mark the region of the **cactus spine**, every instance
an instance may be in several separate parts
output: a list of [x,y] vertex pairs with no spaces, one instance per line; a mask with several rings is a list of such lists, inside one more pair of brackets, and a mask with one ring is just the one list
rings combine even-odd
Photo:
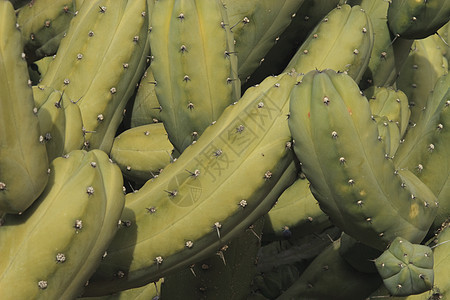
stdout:
[[34,105],[32,92],[24,53],[20,51],[23,47],[19,30],[16,27],[16,18],[12,4],[7,1],[0,1],[0,99],[0,211],[10,213],[19,213],[28,208],[44,189],[48,179],[47,172],[48,166],[47,153],[43,141],[43,137],[39,135],[39,124],[34,112]]

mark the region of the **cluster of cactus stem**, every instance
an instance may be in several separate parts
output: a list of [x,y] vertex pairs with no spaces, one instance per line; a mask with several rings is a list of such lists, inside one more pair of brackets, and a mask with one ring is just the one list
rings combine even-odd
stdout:
[[0,299],[219,299],[357,299],[443,299],[450,294],[449,275],[450,265],[450,81],[449,70],[450,2],[445,0],[414,1],[410,0],[276,0],[50,0],[0,1]]

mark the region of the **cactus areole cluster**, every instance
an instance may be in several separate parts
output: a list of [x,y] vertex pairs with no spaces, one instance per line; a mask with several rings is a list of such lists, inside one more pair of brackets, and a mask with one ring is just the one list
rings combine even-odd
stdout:
[[215,299],[220,300],[311,299],[362,300],[380,298],[429,300],[450,298],[449,270],[450,220],[450,0],[73,0],[0,0],[0,299],[98,300],[113,299]]

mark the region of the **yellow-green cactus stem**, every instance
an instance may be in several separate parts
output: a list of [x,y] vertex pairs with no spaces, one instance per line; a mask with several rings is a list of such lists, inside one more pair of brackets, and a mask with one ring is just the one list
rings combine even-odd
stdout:
[[374,42],[368,66],[360,82],[361,89],[366,89],[371,86],[389,86],[394,83],[407,57],[413,41],[397,37],[391,34],[387,21],[387,17],[389,5],[389,1],[381,0],[359,0],[354,1],[347,1],[347,3],[355,3],[360,5],[363,10],[367,13],[371,20],[374,34]]
[[137,183],[144,183],[148,180],[157,176],[165,167],[171,163],[173,147],[169,140],[166,132],[162,123],[155,123],[132,128],[123,132],[115,138],[110,155],[113,161],[117,163],[125,177]]
[[136,127],[149,124],[161,122],[161,109],[162,109],[156,96],[155,89],[156,82],[154,78],[151,66],[149,66],[146,70],[140,81],[136,96],[134,100],[131,117],[131,127]]
[[369,62],[370,54],[373,47],[373,32],[371,22],[367,14],[362,10],[360,6],[350,6],[345,4],[334,9],[326,16],[322,20],[311,32],[309,36],[291,60],[285,71],[290,71],[294,68],[297,73],[306,73],[311,70],[328,68],[334,70],[348,73],[357,82],[359,82]]
[[48,166],[47,154],[44,143],[44,137],[40,136],[39,125],[35,112],[32,89],[24,54],[21,50],[23,45],[19,31],[16,26],[16,18],[12,4],[7,1],[0,1],[0,107],[0,211],[7,213],[19,213],[25,211],[41,193],[44,189],[48,179],[47,171]]
[[226,107],[239,99],[240,95],[240,83],[237,73],[237,59],[233,43],[233,37],[225,8],[220,0],[171,0],[169,1],[156,1],[153,10],[150,37],[152,52],[152,62],[151,66],[156,83],[155,90],[157,98],[161,106],[161,117],[171,142],[180,154],[194,141],[195,141],[212,122],[216,121]]
[[266,241],[276,239],[280,239],[305,236],[314,233],[318,234],[331,225],[327,215],[321,210],[319,204],[312,194],[309,187],[309,181],[303,176],[299,178],[288,188],[281,195],[272,209],[265,216],[265,220],[263,234],[263,240]]
[[104,152],[97,150],[90,151],[76,150],[63,157],[56,158],[50,165],[49,181],[44,191],[31,207],[21,215],[5,215],[3,224],[0,228],[0,250],[4,259],[0,260],[0,299],[73,299],[80,295],[87,281],[99,264],[103,256],[107,256],[106,249],[117,230],[117,224],[124,205],[124,195],[122,189],[122,175],[119,169]]
[[387,18],[390,30],[395,36],[399,36],[408,39],[422,39],[435,33],[441,27],[450,20],[450,2],[446,0],[396,0],[390,1]]
[[412,45],[410,53],[404,64],[396,81],[397,88],[403,91],[407,96],[411,111],[411,122],[417,122],[421,115],[428,105],[427,100],[433,90],[436,83],[441,76],[448,73],[448,64],[447,60],[443,55],[439,45],[440,41],[439,37],[435,36],[431,36],[421,40],[415,40]]
[[433,262],[433,252],[431,248],[427,246],[418,244],[411,244],[408,240],[398,237],[390,244],[388,249],[380,256],[375,260],[375,264],[380,275],[386,287],[392,296],[404,296],[414,294],[418,294],[431,289],[434,281]]
[[248,90],[240,101],[226,109],[217,122],[206,130],[196,143],[189,147],[155,179],[149,180],[138,192],[127,194],[126,207],[121,220],[129,220],[131,226],[121,229],[108,250],[109,254],[98,269],[86,291],[87,295],[101,294],[145,284],[210,255],[268,211],[284,189],[294,181],[296,172],[287,120],[289,92],[298,80],[291,74],[284,74],[277,77],[268,78],[259,86]]
[[377,87],[373,86],[363,91],[365,95],[369,100],[369,104],[371,111],[374,116],[383,117],[383,116],[387,117],[388,121],[395,123],[398,127],[400,136],[403,137],[408,127],[410,116],[410,110],[408,104],[408,98],[402,90],[396,90],[391,87]]
[[37,1],[30,1],[29,5],[25,5],[17,10],[17,22],[21,31],[24,44],[24,51],[27,55],[27,60],[30,62],[35,61],[44,57],[54,55],[58,48],[61,40],[64,36],[72,19],[76,16],[84,0],[39,0]]
[[371,274],[359,272],[355,269],[342,258],[339,252],[341,245],[341,241],[337,240],[330,245],[316,257],[301,275],[298,280],[293,283],[291,287],[275,299],[280,300],[305,299],[334,299],[338,300],[355,299],[365,299],[374,290],[379,286],[381,281],[376,273]]
[[261,60],[259,65],[246,81],[242,88],[244,89],[259,83],[268,76],[282,73],[292,57],[296,53],[298,49],[308,36],[310,32],[332,9],[336,8],[340,1],[338,0],[308,0],[303,2],[297,11],[291,16],[292,20],[288,27],[276,38],[275,43]]
[[[249,0],[245,1],[235,0],[225,0],[224,2],[232,29],[234,35],[235,45],[235,49],[238,60],[238,72],[240,80],[244,83],[264,59],[264,57],[273,45],[277,43],[280,38],[280,34],[289,26],[300,6],[303,4],[304,0],[283,0],[279,1],[263,0]],[[278,73],[269,75],[275,75],[281,73],[282,69]]]
[[289,125],[295,142],[294,150],[302,165],[302,170],[311,183],[311,189],[321,208],[330,218],[332,222],[348,234],[367,245],[383,251],[392,240],[399,236],[403,236],[412,242],[419,243],[425,236],[436,215],[437,209],[436,197],[427,190],[420,195],[414,193],[408,183],[404,183],[390,155],[386,151],[368,102],[356,83],[350,76],[330,70],[308,72],[303,78],[302,82],[293,89],[291,96]]
[[146,65],[146,60],[149,53],[148,33],[149,23],[149,13],[146,0],[127,1],[123,0],[98,0],[84,2],[61,43],[56,56],[38,86],[41,96],[35,93],[38,104],[48,101],[46,97],[50,92],[57,91],[65,96],[79,107],[83,122],[81,130],[84,137],[84,149],[101,149],[109,154],[115,134],[123,116],[123,110],[136,85],[141,77]]

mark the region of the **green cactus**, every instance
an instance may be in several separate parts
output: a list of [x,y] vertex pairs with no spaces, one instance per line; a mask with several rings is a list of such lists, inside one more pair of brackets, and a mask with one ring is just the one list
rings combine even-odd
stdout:
[[81,149],[83,146],[85,136],[84,136],[82,115],[78,106],[64,93],[57,91],[41,90],[39,87],[33,86],[33,96],[40,95],[45,92],[50,92],[43,105],[39,107],[37,113],[42,140],[46,147],[49,160],[51,160],[62,155],[66,154],[75,149]]
[[433,252],[430,247],[418,244],[413,244],[398,236],[390,245],[388,249],[380,256],[375,260],[375,264],[380,275],[383,279],[384,284],[391,294],[395,296],[402,296],[421,293],[425,291],[430,290],[433,286],[434,279],[433,264]]
[[263,241],[269,241],[275,239],[297,237],[305,236],[314,233],[318,234],[331,225],[327,216],[320,208],[317,201],[311,193],[308,180],[302,175],[288,188],[281,195],[272,209],[265,216],[265,220],[263,234]]
[[436,237],[426,243],[433,251],[433,260],[434,284],[432,289],[419,294],[415,294],[403,297],[398,296],[396,297],[391,296],[387,288],[383,285],[369,297],[369,299],[386,298],[388,297],[394,300],[425,300],[446,299],[446,297],[449,293],[450,283],[448,279],[450,275],[450,256],[448,255],[450,248],[450,232],[448,223],[444,223],[440,229]]
[[360,89],[366,89],[372,85],[377,87],[384,86],[389,86],[393,84],[397,77],[408,55],[409,50],[413,41],[393,36],[388,28],[387,17],[389,1],[381,0],[363,0],[361,1],[347,1],[347,3],[354,5],[360,5],[363,10],[368,14],[372,22],[372,29],[374,33],[374,39],[373,48],[370,57],[369,64],[361,80],[360,85]]
[[[40,104],[51,100],[47,98],[50,93],[54,91],[65,96],[79,107],[82,118],[82,127],[75,126],[84,137],[84,149],[100,149],[109,153],[116,131],[122,119],[123,110],[143,72],[149,50],[148,41],[148,9],[146,0],[130,1],[107,1],[99,0],[85,2],[68,30],[67,35],[61,42],[56,58],[51,64],[41,82],[35,90],[35,101]],[[58,130],[64,133],[64,128]]]
[[302,170],[311,183],[311,189],[321,208],[330,218],[333,223],[345,232],[363,243],[382,251],[396,236],[403,236],[416,243],[420,242],[425,236],[436,214],[437,208],[436,198],[427,191],[422,192],[427,197],[413,196],[409,186],[404,184],[390,156],[386,153],[383,141],[379,135],[377,125],[372,116],[368,102],[350,76],[330,70],[312,71],[303,77],[302,83],[296,86],[291,93],[289,126],[295,143],[294,150],[302,165]]
[[342,258],[356,270],[363,273],[376,273],[377,270],[373,262],[375,259],[381,255],[381,251],[375,249],[364,244],[353,238],[349,235],[343,232],[340,238],[340,244],[339,252]]
[[159,122],[162,120],[161,115],[161,108],[158,100],[156,96],[155,89],[156,82],[154,78],[151,66],[149,66],[146,70],[140,81],[136,96],[133,105],[131,117],[131,128],[140,126]]
[[151,283],[141,287],[122,291],[111,295],[95,297],[88,297],[76,298],[79,300],[127,300],[131,299],[136,300],[160,300],[160,295],[161,287],[164,280],[162,279],[155,283]]
[[387,16],[390,30],[395,36],[399,36],[408,39],[421,39],[436,33],[437,30],[450,20],[450,3],[446,0],[398,0],[390,2]]
[[412,49],[396,81],[396,86],[406,94],[410,105],[411,113],[411,121],[417,122],[424,108],[428,106],[427,99],[432,92],[439,77],[448,73],[448,64],[447,60],[442,54],[439,44],[440,39],[436,36],[431,36],[421,40],[415,40],[412,45]]
[[253,292],[257,294],[261,294],[270,299],[274,299],[281,295],[283,291],[285,291],[295,282],[306,269],[313,259],[327,248],[331,244],[334,239],[338,239],[342,232],[337,227],[330,227],[320,233],[301,237],[293,236],[289,239],[280,241],[275,241],[262,246],[258,253],[257,264],[257,268],[258,274],[254,277]]
[[48,183],[44,191],[31,207],[21,215],[5,215],[4,223],[0,228],[0,250],[7,258],[0,260],[0,294],[1,299],[72,299],[80,294],[85,284],[100,262],[102,257],[108,254],[104,252],[117,230],[117,224],[124,205],[124,195],[122,189],[122,176],[118,167],[112,163],[104,152],[97,150],[89,151],[78,150],[70,152],[67,156],[55,159],[50,165],[50,175]]
[[130,129],[123,132],[115,138],[110,155],[114,162],[118,164],[125,177],[137,183],[144,183],[148,180],[157,176],[165,167],[171,163],[172,157],[173,146],[168,140],[167,134],[162,123],[155,123],[141,126]]
[[46,56],[50,56],[55,54],[61,41],[65,34],[73,17],[76,16],[78,10],[85,0],[58,0],[56,1],[52,0],[48,1],[42,0],[37,1],[30,1],[30,5],[24,5],[17,10],[17,22],[21,31],[24,42],[24,51],[27,56],[27,61],[32,62],[38,60]]
[[391,87],[376,87],[374,86],[364,90],[364,93],[369,100],[369,104],[371,111],[374,116],[387,117],[388,121],[394,123],[398,126],[399,134],[402,138],[403,137],[408,127],[411,112],[408,105],[408,98],[402,90],[395,90]]
[[244,91],[248,87],[252,86],[261,82],[265,77],[283,72],[292,57],[314,28],[332,9],[336,8],[340,1],[338,0],[305,0],[295,14],[290,24],[277,39],[275,43],[260,62],[260,66],[255,70],[243,86]]
[[433,225],[433,229],[439,228],[441,223],[447,219],[450,211],[449,194],[449,175],[450,165],[448,141],[449,113],[450,75],[443,75],[438,80],[434,88],[433,93],[429,95],[426,105],[426,109],[422,111],[416,122],[408,130],[403,142],[398,149],[394,162],[398,168],[402,168],[410,170],[426,184],[437,197],[440,204],[437,216]]
[[44,189],[48,179],[47,172],[48,167],[47,152],[42,142],[43,138],[39,132],[39,124],[34,112],[33,96],[24,55],[21,51],[23,47],[19,31],[16,27],[16,18],[12,4],[7,1],[0,1],[0,108],[0,211],[7,213],[19,213],[24,211],[31,205]]
[[341,256],[339,252],[341,245],[341,241],[337,240],[329,246],[315,258],[307,268],[301,275],[298,280],[294,282],[290,288],[288,289],[276,299],[281,300],[304,299],[334,299],[338,300],[351,299],[363,299],[376,289],[380,284],[380,280],[376,273],[371,274],[359,272],[346,262]]
[[348,5],[342,5],[334,9],[314,28],[309,36],[291,60],[284,71],[289,71],[293,69],[297,72],[302,73],[306,73],[311,70],[328,68],[348,73],[357,83],[360,80],[368,64],[373,45],[373,34],[371,22],[366,13],[358,6],[351,7]]
[[448,63],[450,59],[450,48],[449,44],[450,38],[449,40],[450,34],[450,21],[440,28],[437,32],[440,38],[438,47],[439,47],[442,53],[446,58]]
[[250,294],[251,288],[251,283],[256,272],[256,262],[257,253],[260,247],[261,239],[261,235],[264,219],[260,219],[248,229],[240,234],[217,252],[207,259],[196,263],[188,268],[169,275],[164,278],[164,284],[162,288],[161,295],[161,299],[197,299],[236,300],[245,299]]
[[[299,8],[303,4],[304,0],[283,0],[279,1],[261,0],[249,0],[245,1],[235,0],[225,0],[224,3],[227,9],[230,24],[234,35],[235,45],[235,49],[238,60],[238,70],[239,78],[243,83],[248,80],[250,76],[264,59],[264,57],[273,45],[278,42],[280,34],[288,27]],[[267,75],[276,75],[281,73],[282,69],[278,72]]]
[[161,106],[161,117],[173,146],[181,153],[195,140],[199,137],[212,122],[216,121],[226,107],[239,99],[240,95],[240,84],[237,73],[237,60],[233,43],[233,35],[230,29],[226,11],[221,1],[201,0],[191,1],[179,0],[156,1],[153,11],[150,38],[152,46],[152,70],[156,82],[155,91],[158,100]]
[[[289,92],[296,83],[296,77],[291,74],[284,74],[277,77],[268,78],[258,87],[248,90],[239,102],[225,110],[220,119],[206,130],[196,143],[186,149],[174,163],[166,167],[156,179],[148,181],[138,192],[127,195],[127,203],[122,220],[130,220],[130,226],[119,231],[108,251],[109,255],[103,262],[92,279],[86,295],[99,294],[145,284],[213,253],[227,241],[249,226],[257,219],[267,212],[284,189],[293,182],[296,173],[287,121]],[[119,272],[125,276],[114,277]]]

